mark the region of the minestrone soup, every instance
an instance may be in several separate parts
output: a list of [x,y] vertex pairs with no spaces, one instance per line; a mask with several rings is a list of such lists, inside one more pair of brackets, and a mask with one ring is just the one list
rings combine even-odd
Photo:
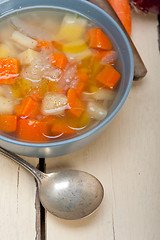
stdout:
[[77,14],[60,11],[50,10],[46,11],[38,10],[39,11],[24,12],[1,20],[0,25],[0,133],[21,141],[38,142],[57,141],[73,137],[82,133],[93,127],[107,116],[107,112],[115,97],[121,76],[117,67],[118,56],[109,37],[95,24]]

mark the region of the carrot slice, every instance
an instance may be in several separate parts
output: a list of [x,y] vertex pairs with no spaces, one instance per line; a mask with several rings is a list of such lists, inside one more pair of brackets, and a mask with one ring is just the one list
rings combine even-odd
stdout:
[[39,40],[37,40],[37,48],[41,50],[44,49],[49,49],[51,46],[51,42]]
[[61,119],[56,119],[58,120],[55,120],[51,129],[52,134],[55,136],[63,135],[64,136],[70,136],[74,134],[75,132],[75,130],[69,127],[65,121]]
[[112,90],[116,87],[120,79],[120,73],[114,69],[114,67],[110,65],[106,65],[104,69],[96,76],[96,80],[101,83],[103,84],[108,88]]
[[37,120],[27,119],[19,119],[18,124],[17,130],[18,136],[19,139],[27,141],[36,142],[43,142],[47,141],[47,139],[46,135],[48,135],[48,127],[47,123],[38,121]]
[[70,88],[67,93],[68,104],[70,109],[68,109],[68,112],[75,117],[79,118],[80,117],[84,110],[84,106],[82,102],[78,97],[76,93],[76,90],[72,88]]
[[13,58],[0,58],[0,83],[3,84],[14,84],[15,82],[15,78],[18,76],[19,72],[19,63],[17,59]]
[[89,43],[89,47],[92,48],[104,50],[108,50],[112,49],[112,44],[110,40],[101,30],[102,29],[96,28],[90,28],[89,30],[88,28],[87,35],[87,40]]
[[53,66],[56,66],[60,68],[60,69],[64,69],[65,68],[68,61],[66,56],[65,55],[65,54],[54,52],[51,57],[51,61]]
[[131,35],[131,10],[129,2],[129,0],[108,0],[111,5],[115,11],[121,21],[126,29],[129,35]]
[[22,102],[20,106],[17,110],[17,115],[24,118],[28,118],[29,117],[34,118],[38,113],[39,106],[38,102],[34,101],[31,97],[26,97]]
[[13,115],[0,115],[0,131],[6,132],[10,133],[8,132],[15,132],[17,128],[17,116]]
[[75,89],[76,89],[76,94],[80,97],[82,93],[85,88],[86,84],[88,80],[88,75],[86,74],[87,73],[81,70],[79,70],[77,74],[78,81],[77,85]]

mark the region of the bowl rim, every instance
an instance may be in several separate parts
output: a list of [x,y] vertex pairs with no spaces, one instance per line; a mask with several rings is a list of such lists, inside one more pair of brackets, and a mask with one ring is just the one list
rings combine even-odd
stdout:
[[[64,140],[53,142],[42,143],[26,142],[21,141],[12,139],[4,136],[0,135],[0,140],[16,145],[27,147],[41,148],[46,147],[54,147],[61,146],[79,141],[84,139],[97,132],[110,122],[119,111],[123,105],[130,91],[132,84],[134,73],[134,63],[132,50],[128,40],[125,34],[121,28],[118,24],[110,15],[100,8],[93,4],[85,0],[86,1],[79,0],[80,3],[86,4],[92,8],[93,8],[100,12],[104,15],[105,14],[106,16],[113,25],[117,28],[123,39],[125,43],[128,50],[128,54],[130,63],[130,73],[127,86],[124,94],[117,106],[111,113],[110,115],[103,120],[97,125],[88,131],[72,138]],[[1,18],[14,12],[17,12],[28,9],[42,8],[44,9],[45,8],[58,9],[58,7],[53,5],[47,5],[43,4],[45,5],[40,5],[28,7],[21,8],[16,10],[12,9],[3,15],[2,14]],[[79,12],[79,14],[87,17],[88,16],[84,14]],[[75,10],[69,9],[71,11],[76,12]],[[59,7],[59,9],[64,9],[60,7]],[[65,7],[64,10],[66,9],[67,10]]]

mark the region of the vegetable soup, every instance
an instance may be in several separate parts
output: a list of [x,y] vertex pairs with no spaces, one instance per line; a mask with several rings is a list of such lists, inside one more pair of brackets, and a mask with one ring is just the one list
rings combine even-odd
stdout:
[[115,50],[111,41],[107,35],[95,24],[79,15],[63,11],[51,10],[44,11],[40,10],[34,11],[26,11],[1,20],[0,25],[0,128],[1,134],[14,138],[21,141],[34,142],[43,142],[58,141],[73,137],[87,131],[93,127],[106,117],[107,113],[115,98],[120,78],[120,73],[117,68],[118,54]]

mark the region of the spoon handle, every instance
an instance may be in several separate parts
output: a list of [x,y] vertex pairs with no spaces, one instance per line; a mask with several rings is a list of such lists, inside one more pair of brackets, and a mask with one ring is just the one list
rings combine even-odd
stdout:
[[34,167],[29,163],[17,155],[1,147],[0,148],[0,153],[9,158],[12,160],[13,160],[22,166],[26,169],[32,174],[33,174],[36,179],[38,182],[39,183],[41,179],[45,177],[45,174],[37,169],[37,168]]

